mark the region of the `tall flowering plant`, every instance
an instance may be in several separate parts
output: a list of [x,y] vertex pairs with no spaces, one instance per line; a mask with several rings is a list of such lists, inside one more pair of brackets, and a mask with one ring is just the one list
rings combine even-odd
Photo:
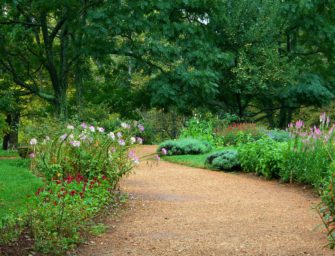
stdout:
[[303,121],[299,120],[294,123],[289,124],[288,129],[291,135],[292,139],[288,144],[287,150],[285,153],[285,161],[281,175],[284,180],[288,180],[291,182],[296,181],[313,185],[319,190],[321,185],[322,187],[323,179],[328,176],[328,168],[331,161],[330,154],[335,153],[333,141],[335,126],[330,124],[330,120],[324,112],[320,117],[320,125],[307,128]]
[[40,140],[33,138],[30,142],[32,150],[30,156],[32,160],[31,168],[46,178],[47,183],[30,198],[28,217],[30,230],[35,242],[35,250],[48,255],[62,255],[83,239],[83,233],[89,229],[93,218],[105,208],[109,207],[113,202],[117,200],[114,191],[118,182],[122,176],[130,172],[134,165],[138,164],[139,160],[132,147],[137,144],[142,144],[143,140],[138,135],[144,131],[144,127],[139,124],[131,125],[123,122],[117,131],[106,132],[104,128],[83,123],[77,126],[69,125],[64,129],[63,135],[55,137],[50,136]]
[[83,123],[77,126],[68,125],[60,137],[47,136],[41,142],[33,138],[32,140],[34,149],[31,155],[32,161],[32,168],[37,172],[45,176],[47,180],[60,179],[79,174],[86,178],[100,177],[104,175],[108,179],[116,184],[121,177],[129,172],[139,161],[135,154],[131,149],[136,144],[142,144],[142,139],[134,134],[140,134],[145,128],[141,125],[134,126],[126,123],[122,123],[120,128],[113,132],[106,132],[104,128],[90,125]]

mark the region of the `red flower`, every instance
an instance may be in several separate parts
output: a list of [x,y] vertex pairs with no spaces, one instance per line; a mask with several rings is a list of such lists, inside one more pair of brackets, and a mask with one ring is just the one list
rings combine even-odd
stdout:
[[74,196],[76,193],[75,189],[74,191],[73,189],[70,193],[71,196]]

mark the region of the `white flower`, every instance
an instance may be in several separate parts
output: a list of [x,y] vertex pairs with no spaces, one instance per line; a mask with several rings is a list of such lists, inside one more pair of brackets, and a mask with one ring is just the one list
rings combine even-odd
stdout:
[[84,140],[83,141],[87,139],[87,136],[86,135],[82,133],[82,134],[79,135],[80,140]]
[[143,139],[141,137],[137,137],[137,140],[138,144],[143,144]]
[[48,137],[47,135],[45,138],[46,141],[49,141],[50,139],[49,135]]
[[89,129],[91,132],[95,132],[95,127],[94,126],[90,126]]
[[125,129],[129,129],[130,127],[130,125],[126,123],[121,123],[121,127]]
[[108,137],[109,137],[113,140],[115,140],[115,134],[112,132],[111,131],[108,135]]
[[30,141],[30,145],[36,145],[37,143],[37,139],[36,138],[32,138]]
[[134,144],[136,142],[136,138],[135,137],[131,137],[130,140],[131,144]]
[[74,135],[72,134],[70,134],[69,137],[70,139],[74,139]]
[[118,138],[121,138],[122,137],[122,133],[120,132],[118,132],[117,135]]
[[97,127],[97,130],[102,133],[106,130],[105,129],[101,127]]
[[122,139],[121,139],[118,141],[119,145],[124,146],[125,146],[125,141]]
[[66,134],[64,134],[60,136],[60,140],[63,141],[67,138],[68,135]]
[[74,130],[74,126],[73,125],[69,125],[68,124],[67,129]]
[[80,141],[71,141],[70,144],[74,147],[80,147],[81,143]]

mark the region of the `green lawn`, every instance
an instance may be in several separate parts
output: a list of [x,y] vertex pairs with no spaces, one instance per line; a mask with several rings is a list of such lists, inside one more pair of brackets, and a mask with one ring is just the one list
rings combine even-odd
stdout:
[[[167,161],[180,164],[185,165],[192,167],[201,168],[206,168],[206,166],[204,164],[207,157],[211,154],[216,152],[221,151],[224,149],[225,149],[229,148],[227,147],[223,148],[217,148],[208,153],[199,155],[184,155],[168,156],[164,156],[163,159]],[[228,147],[231,148],[233,147]]]
[[9,213],[14,212],[24,211],[26,206],[27,195],[34,193],[38,187],[42,186],[42,181],[38,178],[33,175],[27,168],[23,167],[19,167],[18,163],[22,159],[0,159],[0,219]]
[[0,149],[0,157],[9,157],[18,156],[18,152],[15,150],[4,150]]

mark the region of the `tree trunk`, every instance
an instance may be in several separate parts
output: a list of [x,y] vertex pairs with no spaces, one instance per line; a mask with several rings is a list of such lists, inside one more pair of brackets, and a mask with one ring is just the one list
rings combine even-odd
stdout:
[[18,131],[20,118],[20,114],[18,113],[11,113],[13,114],[8,114],[6,118],[6,121],[10,129],[8,133],[4,135],[3,142],[2,148],[5,150],[16,148],[18,144]]
[[283,129],[287,128],[288,123],[287,120],[287,109],[286,107],[282,105],[280,110],[279,117],[279,128]]
[[65,89],[60,86],[55,91],[55,103],[54,101],[56,113],[59,118],[63,120],[66,120],[68,116],[67,107],[67,96],[66,89]]

